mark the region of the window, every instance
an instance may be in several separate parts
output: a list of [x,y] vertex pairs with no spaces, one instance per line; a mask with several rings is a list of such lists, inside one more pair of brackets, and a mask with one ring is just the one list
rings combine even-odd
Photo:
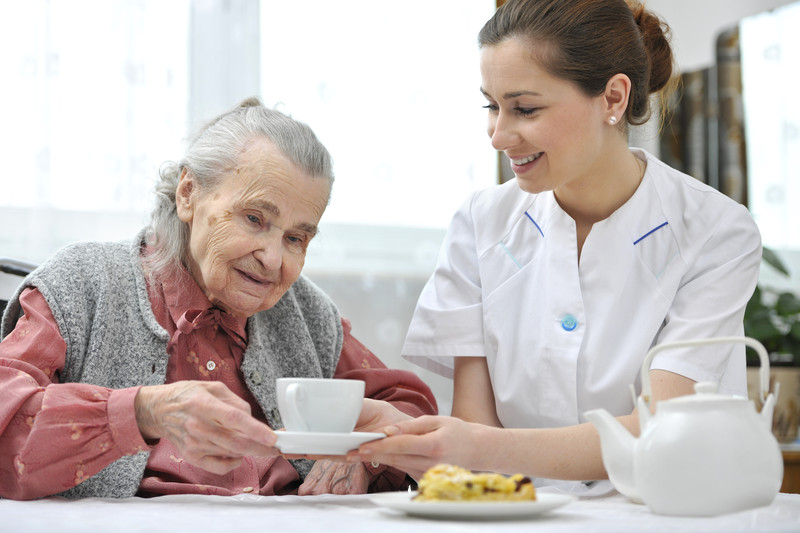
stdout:
[[0,254],[38,262],[69,241],[130,238],[146,222],[160,163],[181,158],[185,136],[194,127],[251,94],[311,125],[333,154],[337,178],[330,207],[324,215],[313,268],[325,269],[333,264],[353,269],[374,268],[407,269],[411,263],[428,275],[447,221],[471,190],[496,183],[496,156],[487,140],[478,66],[477,32],[494,10],[493,0],[413,0],[394,2],[309,0],[305,2],[192,0],[76,0],[69,2],[28,1],[12,3],[13,16],[0,17],[0,65],[5,79],[1,102],[5,122],[0,141],[7,150],[0,199],[0,221],[7,230],[0,235]]
[[477,32],[494,11],[494,1],[418,0],[394,2],[314,0],[300,3],[261,1],[262,95],[267,105],[274,105],[312,126],[333,155],[336,178],[331,204],[323,217],[322,232],[311,249],[307,268],[333,270],[431,274],[445,226],[471,190],[497,183],[496,154],[488,140],[478,64]]
[[160,162],[179,154],[186,127],[188,0],[164,2],[85,0],[58,2],[33,0],[5,4],[0,22],[0,68],[4,79],[0,104],[4,121],[0,136],[5,155],[0,197],[0,254],[39,262],[69,240],[129,238],[142,225],[151,204],[150,194]]
[[800,202],[800,110],[796,88],[800,83],[800,74],[796,67],[800,62],[800,36],[796,30],[800,20],[800,2],[744,19],[740,25],[744,109],[747,132],[747,150],[750,208],[761,231],[764,245],[775,248],[800,250],[800,211],[797,207]]

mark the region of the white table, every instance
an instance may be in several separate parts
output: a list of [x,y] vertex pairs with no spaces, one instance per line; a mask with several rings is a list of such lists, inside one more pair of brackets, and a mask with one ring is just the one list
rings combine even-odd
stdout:
[[631,503],[624,497],[615,492],[610,495],[581,499],[548,513],[524,519],[486,522],[482,521],[435,520],[409,517],[399,512],[375,506],[366,495],[342,496],[284,496],[266,497],[250,495],[231,497],[201,496],[168,496],[151,499],[132,498],[123,500],[101,499],[72,500],[51,499],[23,502],[0,500],[0,532],[82,532],[106,531],[115,533],[134,532],[227,532],[267,533],[290,532],[350,533],[475,532],[487,533],[502,532],[637,532],[725,532],[800,532],[800,495],[780,493],[770,506],[712,518],[690,518],[661,516],[651,513],[647,507]]

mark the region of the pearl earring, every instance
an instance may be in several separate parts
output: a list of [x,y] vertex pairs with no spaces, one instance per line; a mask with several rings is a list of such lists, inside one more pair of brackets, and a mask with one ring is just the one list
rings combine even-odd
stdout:
[[617,117],[612,115],[608,120],[609,124],[614,125],[617,123]]

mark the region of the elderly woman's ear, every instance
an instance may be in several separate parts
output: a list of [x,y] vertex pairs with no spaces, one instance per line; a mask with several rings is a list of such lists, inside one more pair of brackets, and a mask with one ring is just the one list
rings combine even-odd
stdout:
[[182,221],[188,223],[192,221],[194,208],[193,203],[193,195],[196,186],[193,175],[187,169],[183,169],[181,174],[179,183],[176,192],[176,208],[178,216]]

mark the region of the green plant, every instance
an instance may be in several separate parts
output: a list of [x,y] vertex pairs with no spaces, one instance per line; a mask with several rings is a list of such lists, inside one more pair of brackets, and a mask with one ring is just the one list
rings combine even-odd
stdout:
[[[744,320],[745,334],[760,341],[765,347],[770,355],[771,364],[778,366],[800,366],[800,299],[797,294],[789,291],[779,291],[758,284],[747,305]],[[763,248],[763,261],[784,275],[789,277],[789,271],[778,257],[771,249]],[[748,348],[747,355],[748,365],[758,366],[759,362],[755,352]]]

